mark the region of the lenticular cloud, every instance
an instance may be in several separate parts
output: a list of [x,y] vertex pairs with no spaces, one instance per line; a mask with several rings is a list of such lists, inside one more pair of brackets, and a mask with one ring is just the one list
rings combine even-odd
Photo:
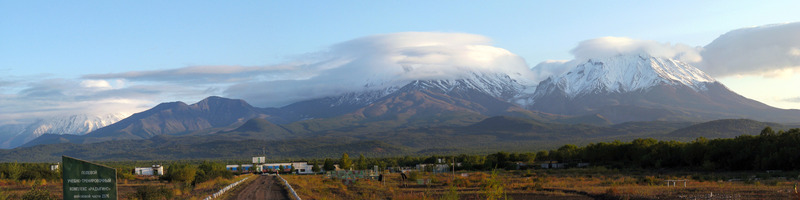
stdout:
[[780,76],[784,73],[796,73],[800,72],[800,22],[770,25],[739,29],[731,31],[722,35],[706,46],[702,54],[704,60],[702,64],[702,69],[708,73],[715,76],[749,75]]
[[295,63],[304,63],[297,70],[305,74],[307,78],[299,79],[269,80],[244,83],[232,86],[225,92],[230,96],[246,99],[260,106],[279,106],[298,101],[340,94],[347,92],[356,92],[368,89],[378,89],[405,84],[413,80],[456,79],[467,77],[471,73],[504,73],[522,82],[530,82],[532,72],[522,58],[504,49],[492,46],[489,38],[479,35],[460,33],[406,32],[368,36],[333,45],[328,50],[310,54]]
[[543,80],[550,76],[557,75],[566,72],[589,59],[606,58],[621,55],[629,55],[644,54],[655,57],[668,58],[673,59],[692,64],[701,62],[703,58],[700,54],[702,47],[693,47],[683,44],[678,44],[662,43],[651,40],[642,40],[623,37],[601,37],[582,41],[574,48],[570,51],[575,57],[571,60],[550,60],[542,62],[532,68],[536,76],[535,80]]
[[680,44],[661,43],[656,41],[648,40],[641,40],[624,37],[601,37],[580,42],[578,46],[570,52],[578,59],[603,58],[619,55],[644,54],[648,54],[655,57],[669,58],[678,60],[689,63],[694,63],[702,60],[700,53],[701,48]]

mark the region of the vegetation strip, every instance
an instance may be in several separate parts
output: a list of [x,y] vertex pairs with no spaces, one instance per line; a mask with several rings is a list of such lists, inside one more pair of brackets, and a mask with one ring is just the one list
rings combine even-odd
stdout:
[[282,177],[279,174],[276,176],[282,180],[284,184],[292,195],[295,200],[301,200],[301,199],[297,194],[290,184]]
[[208,200],[219,197],[227,191],[233,188],[239,184],[240,183],[250,178],[251,177],[246,177],[225,187],[219,190],[218,192],[211,195],[205,198],[204,199],[204,200]]

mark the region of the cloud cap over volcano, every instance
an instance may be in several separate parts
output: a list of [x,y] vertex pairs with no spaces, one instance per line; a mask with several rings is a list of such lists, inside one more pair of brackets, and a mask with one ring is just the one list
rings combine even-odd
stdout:
[[478,35],[462,33],[416,32],[397,33],[376,35],[359,38],[334,45],[327,50],[302,56],[296,63],[301,63],[297,68],[298,76],[288,76],[293,78],[247,82],[232,86],[224,92],[231,97],[246,99],[260,106],[280,106],[297,101],[371,89],[378,89],[405,84],[414,80],[453,79],[463,78],[474,72],[507,74],[518,81],[534,84],[532,73],[522,58],[504,49],[492,46],[489,38]]

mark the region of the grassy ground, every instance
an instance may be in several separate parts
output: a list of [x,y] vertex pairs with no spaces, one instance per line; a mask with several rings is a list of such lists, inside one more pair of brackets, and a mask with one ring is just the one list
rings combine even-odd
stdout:
[[[725,173],[713,174],[700,172],[624,172],[594,168],[595,169],[535,170],[490,173],[482,172],[458,172],[454,175],[449,173],[443,174],[417,173],[411,175],[418,180],[404,183],[400,181],[399,174],[387,174],[385,183],[374,180],[359,180],[352,183],[346,183],[341,180],[327,178],[323,175],[302,175],[284,176],[292,185],[302,199],[799,199],[794,190],[794,184],[798,182],[796,173],[791,177],[776,177],[754,178],[761,176],[753,173]],[[665,180],[687,180],[686,188],[679,182],[677,186],[667,186]],[[751,177],[744,181],[737,177]]]
[[[156,179],[155,177],[150,177],[140,176],[133,180],[118,180],[118,199],[124,200],[129,199],[138,199],[136,196],[137,188],[148,186],[160,191],[163,189],[170,197],[169,199],[202,199],[216,192],[220,189],[234,182],[249,176],[255,176],[251,174],[246,174],[229,179],[219,178],[197,184],[193,187],[183,183],[170,183]],[[13,181],[5,179],[0,179],[0,200],[9,199],[21,199],[24,194],[35,187],[43,189],[50,193],[55,199],[63,199],[62,194],[62,183],[58,181],[49,182],[45,181],[42,185],[42,180],[30,181]]]
[[[399,173],[386,174],[383,182],[365,179],[349,182],[338,179],[327,178],[323,175],[283,175],[302,199],[548,199],[792,199],[799,199],[794,188],[799,179],[800,172],[781,172],[777,173],[755,172],[724,172],[718,173],[706,172],[656,171],[623,171],[600,168],[585,169],[497,171],[498,172],[465,172],[433,174],[429,173],[409,173],[410,181],[401,182]],[[118,184],[119,199],[134,199],[138,188],[147,186],[168,191],[172,199],[201,199],[217,191],[227,185],[250,175],[243,175],[228,179],[216,179],[198,184],[193,187],[178,183],[169,183],[146,177],[138,177],[134,180],[121,180]],[[0,199],[19,199],[32,188],[40,188],[47,191],[57,199],[61,199],[62,185],[61,181],[15,181],[0,179]],[[665,180],[687,180],[685,188],[681,181],[675,186],[667,186]]]

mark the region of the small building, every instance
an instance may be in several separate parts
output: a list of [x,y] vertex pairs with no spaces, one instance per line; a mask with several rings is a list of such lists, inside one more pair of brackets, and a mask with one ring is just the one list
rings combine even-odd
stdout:
[[226,170],[232,171],[236,171],[249,172],[254,169],[252,164],[242,164],[240,165],[226,165]]
[[137,167],[134,169],[134,173],[137,175],[152,176],[156,175],[158,176],[162,176],[164,173],[163,166],[159,165],[153,165],[150,167]]
[[556,161],[546,161],[546,162],[541,164],[541,168],[546,169],[561,169],[566,167],[566,163],[559,163]]
[[50,165],[51,172],[52,171],[57,171],[59,168],[59,164],[54,164]]
[[[274,172],[278,171],[282,166],[284,170],[280,173],[286,173],[307,174],[311,174],[313,173],[312,169],[314,165],[309,165],[308,162],[303,161],[301,162],[275,163],[267,163],[259,165],[255,169],[262,172]],[[291,171],[292,167],[294,167],[294,171]]]
[[241,164],[240,166],[242,169],[242,171],[247,172],[251,171],[253,169],[253,165],[251,164]]
[[415,167],[416,170],[421,171],[428,171],[432,172],[437,173],[449,172],[451,167],[451,166],[447,164],[417,164]]

